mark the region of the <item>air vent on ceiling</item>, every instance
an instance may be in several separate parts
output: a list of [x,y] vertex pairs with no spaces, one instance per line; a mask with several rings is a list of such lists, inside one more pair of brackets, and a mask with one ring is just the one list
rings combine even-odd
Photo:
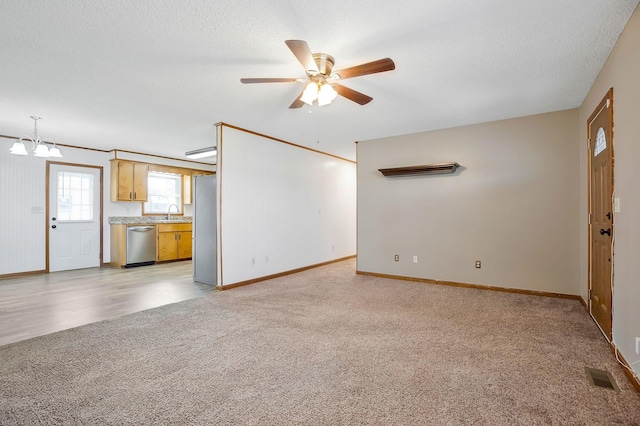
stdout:
[[443,163],[414,166],[390,168],[378,169],[384,176],[399,176],[425,174],[445,174],[454,173],[460,165],[456,162],[451,162],[447,163]]

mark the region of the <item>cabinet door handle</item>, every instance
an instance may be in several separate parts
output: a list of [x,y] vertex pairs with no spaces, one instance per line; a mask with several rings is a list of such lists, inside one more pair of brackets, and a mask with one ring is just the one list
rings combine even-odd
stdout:
[[134,194],[134,200],[138,198],[137,197],[136,192],[132,193]]
[[129,198],[132,199],[133,199],[133,196],[131,195],[133,195],[131,191],[130,194]]

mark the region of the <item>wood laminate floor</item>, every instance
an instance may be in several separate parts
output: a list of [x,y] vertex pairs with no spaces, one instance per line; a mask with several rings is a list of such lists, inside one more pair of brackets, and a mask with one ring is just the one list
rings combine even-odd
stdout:
[[75,270],[0,280],[0,345],[2,345],[144,310],[202,296],[215,290],[214,286],[192,282],[192,261],[177,262],[123,269],[117,269],[109,267]]

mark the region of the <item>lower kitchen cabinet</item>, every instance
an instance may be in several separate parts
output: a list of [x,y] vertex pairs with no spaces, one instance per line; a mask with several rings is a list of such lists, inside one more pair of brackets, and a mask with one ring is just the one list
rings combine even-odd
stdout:
[[157,225],[157,246],[156,253],[158,262],[164,261],[188,259],[192,258],[192,224],[183,224],[161,224]]

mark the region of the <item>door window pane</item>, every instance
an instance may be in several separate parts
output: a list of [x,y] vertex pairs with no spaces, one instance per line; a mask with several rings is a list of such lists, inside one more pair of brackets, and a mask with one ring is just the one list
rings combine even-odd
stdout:
[[61,171],[57,173],[57,220],[62,221],[93,221],[94,212],[93,209],[93,175],[84,173]]
[[595,145],[594,150],[594,157],[598,155],[601,152],[606,149],[606,137],[604,129],[600,127],[597,132]]

